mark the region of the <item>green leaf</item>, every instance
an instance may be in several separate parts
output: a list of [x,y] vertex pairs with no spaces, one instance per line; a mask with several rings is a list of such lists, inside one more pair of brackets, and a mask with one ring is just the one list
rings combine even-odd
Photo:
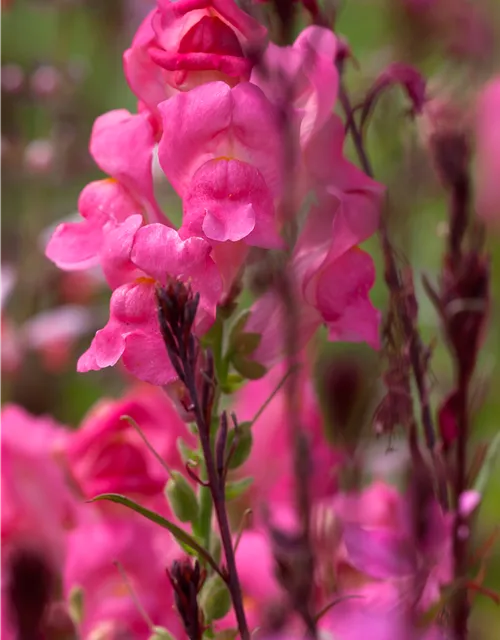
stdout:
[[246,324],[251,315],[251,311],[247,309],[241,312],[235,319],[230,330],[229,335],[229,344],[230,346],[234,344],[238,337],[244,330]]
[[111,493],[98,495],[87,502],[93,502],[105,500],[124,505],[170,532],[178,542],[190,548],[197,553],[199,558],[204,560],[218,573],[220,573],[220,569],[217,564],[208,551],[201,546],[192,536],[177,526],[160,515],[136,503],[123,495]]
[[[241,466],[248,458],[251,452],[253,441],[250,422],[244,422],[238,425],[238,439],[236,447],[229,461],[229,469],[235,469]],[[227,453],[231,450],[237,431],[234,429],[228,433],[227,448]]]
[[225,581],[218,575],[212,575],[206,582],[200,594],[200,604],[206,617],[209,621],[221,619],[227,615],[231,608],[231,597]]
[[195,462],[200,462],[200,457],[199,453],[195,450],[190,448],[180,436],[176,442],[178,450],[184,463],[189,462],[187,461],[191,460]]
[[227,501],[233,500],[239,497],[250,487],[253,482],[253,477],[242,478],[242,479],[227,483],[225,489],[225,496]]
[[249,356],[256,350],[260,343],[262,338],[261,334],[255,333],[241,333],[236,339],[232,346],[232,350],[236,353]]
[[196,494],[191,486],[184,476],[179,471],[171,471],[171,477],[166,484],[165,489],[165,495],[170,506],[177,517],[182,522],[196,522],[199,510]]
[[256,380],[262,378],[267,373],[267,369],[261,364],[255,361],[249,360],[239,354],[235,354],[232,359],[232,363],[237,372],[246,378],[252,380]]
[[477,491],[483,496],[489,480],[495,469],[496,462],[500,451],[500,431],[494,437],[489,446],[485,458],[484,462],[474,485],[473,489]]

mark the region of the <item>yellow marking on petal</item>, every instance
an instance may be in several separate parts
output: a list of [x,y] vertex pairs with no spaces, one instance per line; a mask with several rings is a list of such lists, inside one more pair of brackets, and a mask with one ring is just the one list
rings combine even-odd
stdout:
[[155,284],[156,280],[154,278],[146,276],[143,276],[139,277],[134,281],[138,284]]

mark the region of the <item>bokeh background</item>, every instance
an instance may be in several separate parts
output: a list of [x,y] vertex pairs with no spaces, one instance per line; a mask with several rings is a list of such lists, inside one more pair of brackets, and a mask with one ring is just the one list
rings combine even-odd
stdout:
[[[79,192],[89,181],[101,177],[88,153],[88,141],[94,118],[113,108],[135,109],[135,100],[122,75],[121,57],[140,21],[153,4],[145,0],[2,0],[2,402],[17,402],[35,414],[51,413],[61,422],[76,427],[93,403],[104,395],[117,396],[127,383],[124,373],[114,370],[78,375],[75,370],[76,359],[88,343],[93,332],[106,322],[109,293],[96,273],[62,273],[44,258],[43,247],[53,224],[76,213]],[[497,1],[473,3],[474,13],[456,17],[451,0],[446,20],[439,26],[419,22],[419,0],[347,0],[338,4],[337,32],[347,39],[358,65],[350,65],[347,79],[356,103],[380,71],[391,61],[402,60],[415,64],[430,77],[432,88],[448,93],[465,111],[484,80],[500,71],[499,34],[500,5]],[[390,187],[393,200],[393,229],[401,254],[413,264],[419,297],[421,326],[424,337],[432,346],[433,399],[436,404],[452,386],[453,367],[440,337],[436,315],[420,287],[422,273],[436,279],[446,227],[446,202],[419,134],[423,125],[405,117],[406,102],[396,90],[382,98],[370,125],[369,149],[378,178]],[[500,233],[489,228],[487,241],[493,256],[493,295],[490,326],[486,337],[472,399],[474,418],[473,445],[492,440],[500,429]],[[500,455],[484,498],[475,539],[480,546],[500,524]],[[470,638],[500,638],[500,607],[481,596],[475,602]],[[488,562],[487,588],[500,590],[500,548],[496,545]],[[159,199],[173,217],[179,214],[179,201],[165,185]],[[374,302],[383,309],[387,295],[380,277],[374,292]],[[380,262],[376,241],[369,241],[368,247]]]

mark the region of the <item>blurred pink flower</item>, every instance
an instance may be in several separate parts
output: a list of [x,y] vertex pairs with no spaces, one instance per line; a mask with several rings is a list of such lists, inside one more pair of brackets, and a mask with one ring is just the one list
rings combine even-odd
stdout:
[[67,485],[65,474],[57,461],[69,435],[68,431],[48,417],[34,417],[18,406],[8,404],[2,409],[1,450],[2,463],[1,472],[1,502],[2,506],[1,519],[2,552],[4,557],[10,548],[21,546],[34,546],[58,566],[64,560],[67,531],[76,525],[77,511],[77,501]]
[[[378,349],[380,312],[374,308],[369,298],[369,292],[375,281],[375,269],[371,257],[356,246],[377,232],[383,188],[342,156],[342,149],[344,137],[343,126],[339,118],[333,116],[327,123],[309,142],[304,154],[305,171],[318,193],[318,204],[312,207],[292,254],[288,272],[299,309],[298,318],[297,349],[303,348],[321,324],[327,325],[330,340],[356,342],[364,341]],[[252,358],[270,366],[280,358],[284,350],[283,324],[285,316],[282,300],[277,291],[271,289],[254,303],[246,330],[262,334],[262,339]]]
[[67,440],[65,450],[68,467],[84,496],[89,499],[101,493],[118,493],[133,497],[143,504],[148,500],[160,498],[160,503],[165,503],[162,492],[168,478],[166,473],[134,428],[122,416],[129,416],[137,423],[150,443],[170,468],[180,469],[182,465],[176,444],[178,436],[189,442],[191,437],[186,427],[179,417],[171,402],[163,390],[141,384],[119,400],[101,400],[87,415],[78,429]]
[[[130,517],[101,519],[87,522],[68,535],[68,557],[64,570],[64,590],[67,598],[76,587],[82,588],[84,597],[83,619],[79,629],[81,639],[130,637],[146,640],[152,635],[149,627],[130,592],[130,584],[137,599],[154,625],[163,625],[177,638],[183,637],[179,618],[173,608],[173,595],[168,582],[165,570],[179,551],[178,547],[170,535],[131,513]],[[120,566],[127,576],[128,585],[116,563]]]
[[198,85],[215,80],[222,80],[232,85],[249,79],[253,61],[246,54],[264,45],[266,29],[238,6],[233,0],[179,0],[174,3],[164,0],[158,0],[156,9],[150,12],[139,28],[130,48],[124,54],[125,75],[132,90],[147,108],[154,113],[159,103],[180,91],[187,91]]
[[288,106],[290,91],[292,96],[292,106],[298,127],[302,149],[314,133],[320,130],[330,117],[337,97],[338,81],[338,73],[335,63],[337,48],[337,37],[328,29],[317,26],[310,26],[302,30],[292,46],[281,47],[271,42],[267,48],[261,65],[255,67],[252,74],[251,81],[261,88],[269,99],[279,107]]
[[[250,456],[238,472],[242,475],[254,477],[254,481],[247,495],[254,510],[255,517],[260,517],[259,508],[266,504],[273,505],[273,511],[278,504],[289,506],[293,504],[295,477],[293,472],[288,410],[284,391],[282,388],[273,398],[252,427],[253,443]],[[299,398],[297,409],[300,413],[301,425],[309,442],[312,466],[309,482],[313,499],[320,499],[332,494],[336,490],[338,466],[342,459],[342,454],[325,440],[323,419],[310,375],[310,368],[304,363],[303,370],[295,373],[298,377],[297,393]],[[277,365],[261,380],[248,382],[238,394],[233,408],[240,422],[252,420],[257,411],[271,395],[287,371],[283,365]],[[267,463],[270,455],[274,461],[271,465]]]
[[476,109],[475,131],[476,135],[476,206],[478,214],[484,221],[500,228],[500,183],[499,179],[500,171],[500,76],[496,76],[484,87],[477,100]]

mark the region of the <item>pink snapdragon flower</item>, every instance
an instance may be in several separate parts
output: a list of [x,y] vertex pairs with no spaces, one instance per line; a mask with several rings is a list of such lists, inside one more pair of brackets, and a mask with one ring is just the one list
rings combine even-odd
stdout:
[[[83,590],[83,622],[78,626],[81,639],[130,637],[145,640],[151,636],[150,629],[130,592],[130,585],[136,597],[154,625],[166,626],[177,639],[183,637],[180,620],[173,608],[173,597],[165,572],[178,550],[177,545],[167,533],[158,529],[132,513],[130,517],[98,519],[84,523],[68,536],[68,556],[64,571],[64,590],[67,598],[76,587]],[[116,564],[120,565],[127,577],[128,585]]]
[[136,430],[122,416],[129,416],[137,423],[150,443],[170,468],[180,469],[182,464],[176,445],[177,438],[181,436],[189,441],[189,433],[166,394],[160,389],[141,384],[120,400],[101,400],[87,415],[78,429],[67,441],[65,448],[66,460],[73,476],[85,498],[90,499],[101,493],[118,493],[133,497],[143,504],[159,497],[163,504],[162,492],[168,478],[166,472],[148,449]]
[[484,221],[500,227],[500,185],[498,177],[500,173],[500,76],[496,76],[484,87],[476,103],[476,116],[475,123],[477,164],[476,169],[477,192],[476,201],[477,212]]
[[[341,121],[334,115],[311,140],[304,154],[305,171],[311,184],[315,187],[319,200],[311,209],[291,256],[288,272],[298,306],[297,350],[303,347],[322,323],[328,328],[329,339],[333,341],[365,342],[378,349],[380,312],[374,308],[369,298],[369,292],[375,281],[375,270],[372,258],[357,246],[375,233],[378,225],[383,187],[371,179],[342,156],[344,134]],[[262,334],[261,342],[252,357],[263,364],[271,365],[278,360],[283,352],[283,325],[285,314],[282,300],[277,291],[271,289],[254,303],[246,330]]]
[[198,85],[215,80],[223,80],[232,86],[239,82],[249,80],[253,62],[247,54],[262,48],[266,38],[266,28],[239,8],[233,0],[179,0],[175,3],[168,0],[158,0],[156,9],[150,12],[139,28],[131,47],[124,54],[125,75],[132,90],[144,105],[154,113],[159,103],[180,91],[187,91]]
[[249,83],[242,83],[233,88],[222,82],[213,82],[196,88],[161,104],[159,108],[163,119],[163,134],[159,146],[159,161],[167,177],[183,200],[183,220],[180,235],[203,235],[212,242],[243,241],[249,245],[271,248],[283,247],[283,243],[278,235],[275,211],[275,199],[280,197],[283,186],[282,167],[283,153],[277,112],[259,88]]
[[75,497],[68,487],[62,467],[56,461],[70,433],[50,418],[32,416],[23,409],[14,405],[7,405],[2,409],[1,450],[2,463],[1,472],[1,506],[1,527],[2,553],[4,559],[10,550],[25,545],[39,550],[58,567],[64,559],[67,530],[75,526],[77,518],[77,503]]
[[142,226],[142,216],[134,215],[108,233],[108,245],[110,252],[135,268],[134,279],[119,287],[113,292],[110,303],[110,319],[104,328],[98,331],[90,347],[78,360],[78,371],[83,372],[115,365],[121,358],[127,370],[141,380],[157,385],[165,385],[178,378],[169,360],[159,327],[155,296],[155,289],[158,283],[165,285],[168,278],[177,278],[191,283],[193,290],[202,294],[195,323],[195,331],[200,335],[207,331],[215,318],[216,309],[222,290],[220,275],[210,255],[211,247],[203,238],[191,237],[183,241],[176,231],[159,223]]
[[106,113],[98,118],[93,127],[89,151],[96,163],[110,178],[93,182],[86,186],[80,196],[78,207],[83,220],[78,223],[62,223],[56,229],[46,248],[46,255],[61,268],[67,270],[81,270],[100,264],[109,283],[113,288],[126,281],[135,267],[114,253],[107,244],[108,234],[132,215],[140,214],[146,222],[160,222],[171,225],[159,208],[154,197],[152,172],[153,152],[156,143],[154,126],[147,114],[131,115],[128,111],[121,109]]

